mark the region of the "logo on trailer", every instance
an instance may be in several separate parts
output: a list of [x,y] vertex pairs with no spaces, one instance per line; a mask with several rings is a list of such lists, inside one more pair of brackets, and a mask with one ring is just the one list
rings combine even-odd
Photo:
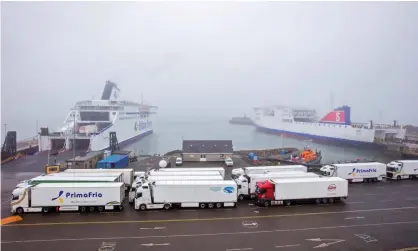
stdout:
[[376,173],[377,171],[378,170],[374,168],[364,169],[359,169],[353,168],[352,172],[348,173],[348,175],[350,175],[354,177],[355,176],[357,175],[355,174],[370,173]]
[[328,191],[330,192],[335,191],[337,187],[336,186],[335,184],[332,184],[328,186]]
[[60,204],[63,204],[64,200],[60,197],[63,195],[64,191],[61,190],[58,195],[57,197],[53,198],[52,197],[52,201],[58,200]]
[[233,187],[226,187],[222,190],[226,193],[233,193],[235,190],[235,188]]
[[221,187],[211,187],[210,190],[216,192],[217,192],[221,191]]
[[[103,197],[103,194],[98,192],[76,193],[78,192],[69,192],[65,193],[65,199],[72,198],[99,198]],[[58,200],[60,204],[62,204],[64,203],[64,199],[62,197],[64,193],[64,192],[62,189],[58,194],[58,196],[54,198],[52,198],[52,201]]]

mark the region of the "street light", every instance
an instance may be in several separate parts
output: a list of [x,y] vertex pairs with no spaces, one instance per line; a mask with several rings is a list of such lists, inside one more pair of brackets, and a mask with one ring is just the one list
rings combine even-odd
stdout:
[[75,137],[76,121],[76,114],[74,110],[73,115],[73,125],[74,123],[73,128],[73,142],[72,146],[73,150],[73,169],[75,169]]

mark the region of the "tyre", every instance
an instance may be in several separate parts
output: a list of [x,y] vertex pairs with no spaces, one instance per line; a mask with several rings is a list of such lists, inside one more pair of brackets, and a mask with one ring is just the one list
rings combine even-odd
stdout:
[[290,206],[291,205],[291,201],[289,200],[288,200],[284,202],[285,207],[286,206]]
[[320,204],[321,202],[321,198],[320,200],[319,198],[315,200],[316,205],[317,204]]
[[323,204],[327,204],[328,203],[328,199],[327,198],[323,198],[322,200]]
[[244,195],[240,194],[238,197],[239,202],[240,201],[244,200]]
[[141,204],[139,208],[141,211],[145,211],[147,208],[145,204]]
[[89,208],[89,212],[94,212],[95,211],[95,207],[91,206]]
[[82,206],[81,208],[80,206],[80,210],[79,208],[80,212],[86,212],[86,207]]
[[171,208],[170,205],[171,204],[164,204],[164,207],[162,207],[166,210],[169,210]]
[[49,213],[49,211],[50,211],[48,207],[43,207],[42,210],[43,213]]
[[214,208],[214,204],[213,203],[209,203],[208,206],[209,209],[213,209]]
[[222,208],[222,204],[220,203],[216,203],[216,208],[219,208],[217,209]]
[[397,178],[398,182],[399,181],[401,180],[401,176],[398,175]]
[[99,206],[98,208],[97,206],[97,211],[99,212],[103,212],[104,211],[104,207],[103,206]]
[[334,201],[334,198],[329,198],[329,203],[334,203],[335,199]]
[[266,201],[263,203],[265,207],[269,207],[270,206],[270,202],[268,201]]
[[202,203],[200,205],[199,203],[199,208],[203,209],[206,208],[206,204]]
[[24,209],[21,207],[20,207],[16,209],[16,214],[18,214],[19,215],[24,213]]

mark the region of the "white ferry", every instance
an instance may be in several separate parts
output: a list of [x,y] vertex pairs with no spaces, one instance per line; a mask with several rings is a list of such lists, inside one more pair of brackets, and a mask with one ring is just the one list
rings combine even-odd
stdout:
[[71,109],[59,131],[40,135],[39,140],[39,151],[60,151],[72,149],[73,143],[76,149],[84,149],[91,151],[103,150],[109,148],[109,132],[115,132],[120,147],[132,143],[153,132],[152,121],[152,117],[156,112],[157,107],[135,102],[117,100],[120,90],[114,82],[107,81],[102,96],[101,100],[92,100],[80,101]]

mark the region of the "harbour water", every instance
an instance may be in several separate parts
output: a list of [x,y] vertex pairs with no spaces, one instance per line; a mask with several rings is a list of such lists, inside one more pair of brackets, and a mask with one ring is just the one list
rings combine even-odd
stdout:
[[187,140],[195,140],[199,139],[206,140],[222,140],[220,139],[232,140],[234,145],[234,150],[253,149],[263,149],[285,147],[291,147],[302,148],[307,146],[313,149],[321,150],[323,155],[323,163],[339,161],[348,161],[358,159],[373,159],[384,162],[392,161],[391,156],[386,156],[381,152],[373,150],[358,149],[349,147],[340,147],[327,145],[323,145],[312,142],[299,140],[288,138],[284,138],[279,135],[266,134],[257,131],[253,126],[239,125],[230,125],[226,119],[212,119],[188,121],[180,121],[159,119],[153,123],[155,128],[153,134],[136,143],[126,147],[124,149],[133,151],[137,154],[163,154],[169,151],[182,148],[182,139]]

